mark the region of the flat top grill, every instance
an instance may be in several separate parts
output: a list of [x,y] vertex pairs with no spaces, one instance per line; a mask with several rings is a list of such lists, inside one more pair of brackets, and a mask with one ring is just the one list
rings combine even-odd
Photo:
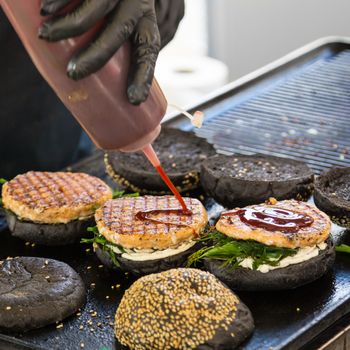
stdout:
[[244,154],[250,154],[259,153],[304,160],[318,173],[325,169],[334,166],[350,166],[350,49],[334,54],[328,54],[321,58],[303,65],[297,70],[290,72],[279,79],[275,77],[271,83],[263,85],[253,92],[246,92],[245,96],[234,96],[226,101],[221,107],[208,110],[206,121],[202,129],[196,130],[197,135],[206,138],[215,145],[219,152],[227,154],[237,153]]

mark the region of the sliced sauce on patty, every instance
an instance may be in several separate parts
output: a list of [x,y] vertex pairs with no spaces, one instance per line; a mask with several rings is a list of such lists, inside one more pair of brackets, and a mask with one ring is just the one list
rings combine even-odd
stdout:
[[135,216],[138,220],[143,221],[147,221],[152,222],[158,224],[172,225],[180,227],[188,227],[188,225],[180,223],[172,222],[165,222],[151,217],[152,215],[163,214],[175,214],[180,215],[191,216],[192,212],[187,209],[188,210],[180,209],[168,208],[166,209],[160,209],[141,211],[137,212]]
[[[314,220],[311,216],[289,210],[276,207],[273,208],[264,206],[256,206],[252,208],[244,208],[229,212],[223,213],[222,217],[238,216],[241,221],[246,224],[253,227],[260,228],[270,231],[279,231],[287,233],[296,233],[302,228],[311,226]],[[229,218],[230,223],[233,224],[233,220]]]

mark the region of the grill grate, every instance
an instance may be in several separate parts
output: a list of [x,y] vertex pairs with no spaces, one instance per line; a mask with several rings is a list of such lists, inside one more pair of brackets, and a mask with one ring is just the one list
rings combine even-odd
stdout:
[[258,93],[243,102],[233,96],[231,103],[226,103],[221,112],[209,113],[203,128],[196,131],[197,135],[206,138],[215,145],[220,153],[230,154],[234,153],[247,154],[259,153],[292,158],[306,161],[317,173],[332,166],[350,166],[350,50],[345,50],[330,57],[324,57],[307,65],[286,78],[266,87]]

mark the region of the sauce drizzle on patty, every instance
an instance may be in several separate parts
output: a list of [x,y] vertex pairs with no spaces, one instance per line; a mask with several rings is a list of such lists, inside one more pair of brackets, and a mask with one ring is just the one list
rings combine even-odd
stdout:
[[[222,217],[238,216],[241,221],[246,224],[253,227],[262,228],[269,231],[279,231],[289,233],[296,233],[302,228],[311,226],[314,220],[311,216],[289,210],[276,207],[273,208],[264,206],[255,206],[255,207],[239,209],[231,212],[226,212],[222,214]],[[230,223],[233,224],[232,218],[229,218]]]
[[160,209],[141,211],[137,212],[135,216],[138,220],[143,221],[149,221],[158,224],[172,225],[180,227],[188,227],[188,225],[174,222],[164,222],[151,217],[149,216],[160,214],[173,214],[189,216],[192,215],[192,212],[188,210],[171,208],[166,208],[168,209]]

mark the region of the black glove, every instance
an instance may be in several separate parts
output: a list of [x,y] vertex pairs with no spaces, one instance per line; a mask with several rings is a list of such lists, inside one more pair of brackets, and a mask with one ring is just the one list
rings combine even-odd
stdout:
[[[41,15],[56,15],[55,17],[45,22],[39,30],[39,37],[51,41],[56,41],[80,35],[95,25],[100,20],[106,16],[106,24],[90,44],[71,59],[67,68],[67,73],[69,77],[75,80],[81,79],[98,70],[110,59],[126,40],[130,37],[132,44],[132,61],[127,93],[129,101],[134,104],[138,104],[146,100],[152,82],[156,60],[160,49],[161,42],[156,17],[154,0],[82,0],[78,6],[63,16],[57,15],[61,9],[73,1],[71,0],[42,0],[41,9]],[[168,0],[169,4],[181,0]],[[172,34],[166,34],[170,38]]]
[[157,21],[161,38],[161,46],[162,48],[170,42],[173,38],[175,34],[179,24],[184,15],[185,5],[183,0],[155,0],[156,13],[157,17]]

